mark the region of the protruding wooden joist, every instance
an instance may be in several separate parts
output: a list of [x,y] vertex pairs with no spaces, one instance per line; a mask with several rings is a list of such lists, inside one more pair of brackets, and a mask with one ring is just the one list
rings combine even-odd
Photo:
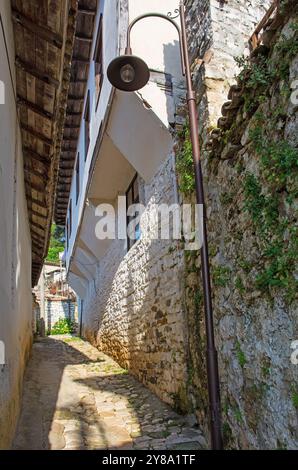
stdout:
[[37,69],[31,64],[28,63],[24,61],[18,57],[16,57],[15,63],[16,67],[22,70],[36,78],[41,81],[42,81],[47,84],[52,86],[56,89],[58,89],[59,85],[59,80],[56,79],[48,74],[46,74]]
[[82,112],[68,111],[67,109],[66,114],[66,118],[68,117],[77,116],[81,116],[82,114]]
[[31,203],[32,204],[38,205],[39,206],[45,209],[48,209],[46,203],[35,198],[34,198],[30,195],[26,194],[27,201]]
[[47,178],[45,173],[43,174],[37,171],[31,167],[31,168],[25,166],[24,168],[24,172],[30,175],[32,175],[39,178],[46,183]]
[[34,129],[29,126],[23,123],[21,123],[21,129],[29,133],[33,136],[41,140],[45,143],[49,145],[51,145],[53,144],[52,140],[48,138],[42,134],[38,132]]
[[42,39],[46,41],[54,46],[59,49],[61,49],[63,45],[63,38],[57,33],[50,29],[45,25],[41,26],[35,22],[28,18],[18,11],[12,8],[12,20],[31,32],[37,35],[38,39]]
[[40,224],[39,224],[36,222],[32,220],[34,219],[30,218],[30,220],[31,226],[35,227],[40,230],[44,232],[45,232],[45,227],[44,227]]
[[43,249],[43,245],[39,237],[33,233],[31,233],[31,237],[32,241],[33,242],[41,248]]
[[73,62],[81,63],[85,64],[89,64],[90,63],[90,59],[88,58],[89,59],[81,57],[73,56],[72,59]]
[[80,128],[80,126],[72,125],[64,125],[64,129],[68,130],[67,129],[79,130]]
[[36,211],[31,208],[29,208],[29,212],[31,212],[31,214],[37,217],[39,217],[46,220],[47,218],[47,216]]
[[32,111],[40,115],[42,117],[51,120],[53,119],[53,114],[45,110],[35,103],[31,102],[26,99],[22,97],[18,96],[17,99],[18,106],[19,105],[24,106],[31,110]]
[[87,83],[88,79],[77,79],[75,80],[70,80],[70,85],[80,84],[85,83]]
[[37,184],[34,182],[29,181],[26,177],[26,173],[25,175],[25,181],[28,186],[32,189],[38,192],[43,193],[44,193],[45,189],[45,184]]
[[92,43],[93,38],[91,37],[80,34],[76,34],[75,36],[75,40],[77,40],[83,42]]
[[68,95],[67,99],[70,101],[77,101],[84,100],[84,95],[80,96],[72,95]]
[[34,160],[39,162],[43,164],[44,166],[49,167],[50,165],[50,161],[48,157],[41,155],[29,148],[25,146],[24,148],[23,146],[23,152],[26,156],[27,155]]
[[97,11],[95,10],[97,9],[89,9],[81,7],[81,9],[79,6],[78,11],[78,13],[82,14],[95,16]]
[[78,140],[78,136],[74,137],[66,136],[63,137],[63,142],[67,143],[68,142],[76,142]]

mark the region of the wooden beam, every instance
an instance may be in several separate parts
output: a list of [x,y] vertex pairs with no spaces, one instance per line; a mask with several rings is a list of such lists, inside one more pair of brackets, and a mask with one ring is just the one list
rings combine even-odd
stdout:
[[53,144],[52,140],[41,134],[34,129],[28,126],[23,123],[21,123],[21,128],[25,131],[29,133],[40,140],[49,145],[51,145]]
[[78,112],[70,111],[66,110],[66,119],[67,117],[76,116],[81,116],[82,114],[82,112]]
[[63,141],[66,142],[73,142],[78,140],[78,136],[76,137],[63,136]]
[[69,95],[68,95],[67,99],[71,101],[85,100],[84,99],[84,94],[83,96]]
[[81,9],[79,6],[78,11],[78,13],[82,14],[95,16],[97,12],[96,9],[87,9],[82,7]]
[[24,106],[36,113],[40,115],[42,117],[51,120],[53,119],[53,114],[45,110],[35,103],[31,102],[26,99],[19,96],[17,98],[17,104]]
[[87,83],[88,79],[77,79],[75,80],[70,80],[70,85],[80,84],[83,83]]
[[37,171],[32,168],[25,167],[24,169],[25,173],[27,173],[36,177],[37,177],[41,178],[46,184],[47,176],[46,174],[43,174]]
[[47,216],[36,211],[31,208],[29,208],[29,210],[32,214],[33,215],[37,217],[39,217],[46,220],[47,218]]
[[26,197],[28,202],[31,202],[29,203],[34,204],[39,206],[45,209],[48,209],[46,203],[42,201],[38,201],[40,200],[34,198],[30,195],[27,194]]
[[57,199],[57,203],[58,205],[60,201],[64,203],[68,204],[69,199],[70,198],[66,197],[59,196]]
[[42,249],[44,248],[42,243],[39,237],[36,237],[38,236],[34,233],[31,233],[31,238],[33,243],[34,243],[40,247]]
[[13,9],[12,12],[12,19],[15,23],[19,24],[24,28],[37,35],[39,38],[44,40],[56,47],[56,48],[61,49],[63,45],[63,38],[58,34],[49,28],[45,25],[42,26],[37,24],[37,23],[26,17],[17,10]]
[[59,80],[58,80],[51,76],[37,69],[32,65],[27,62],[24,61],[17,56],[15,62],[16,67],[31,75],[41,81],[42,81],[47,84],[53,86],[57,90],[60,84]]
[[88,57],[88,59],[81,57],[73,56],[72,59],[72,61],[85,64],[89,64],[90,63],[90,59]]
[[73,171],[74,167],[73,165],[71,166],[68,165],[66,166],[60,164],[59,169],[60,170],[68,170]]
[[43,252],[43,248],[42,250],[41,248],[32,246],[32,250],[33,254],[34,254],[39,257],[42,257]]
[[40,230],[44,232],[45,232],[45,228],[41,225],[34,221],[30,218],[29,217],[30,224]]
[[44,248],[41,244],[37,243],[34,239],[31,238],[32,244],[31,243],[32,249],[32,250],[36,255],[37,253],[37,252],[33,250],[35,249],[40,250],[40,254],[43,253]]
[[24,148],[23,146],[23,153],[26,155],[30,156],[32,159],[41,163],[48,168],[50,166],[50,162],[49,158],[41,155],[29,148],[25,146]]
[[72,125],[64,125],[64,129],[70,129],[79,130],[80,128],[80,126]]
[[45,184],[43,184],[39,185],[35,183],[28,180],[25,174],[25,181],[28,186],[29,186],[34,190],[38,192],[43,193],[45,190]]
[[34,226],[34,225],[31,224],[30,231],[31,229],[31,236],[32,234],[39,239],[44,237],[44,235],[42,235],[38,232],[36,230]]
[[76,34],[75,36],[75,40],[77,40],[81,42],[85,42],[92,43],[93,38],[91,37],[80,34]]

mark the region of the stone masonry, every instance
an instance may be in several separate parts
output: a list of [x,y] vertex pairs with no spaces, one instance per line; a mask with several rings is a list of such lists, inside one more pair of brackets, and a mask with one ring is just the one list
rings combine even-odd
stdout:
[[[290,390],[294,375],[289,370],[289,340],[294,338],[293,322],[294,312],[293,307],[285,307],[281,296],[277,295],[273,303],[253,289],[244,295],[238,278],[245,279],[235,266],[242,255],[248,261],[257,254],[254,247],[254,235],[240,208],[236,210],[243,198],[243,176],[238,175],[234,160],[217,157],[217,164],[204,149],[203,166],[206,178],[206,196],[214,297],[216,340],[218,344],[225,446],[237,448],[258,448],[295,447],[295,415]],[[199,259],[195,254],[186,254],[180,241],[149,241],[144,238],[136,243],[127,254],[123,241],[113,241],[106,255],[98,264],[95,283],[89,282],[87,297],[84,301],[83,333],[91,343],[112,356],[121,366],[126,368],[163,400],[184,412],[195,412],[199,422],[208,437],[208,411],[205,358],[205,343],[201,288],[198,283]],[[244,1],[186,0],[187,19],[194,83],[197,94],[201,141],[205,143],[210,132],[216,126],[223,105],[239,71],[234,58],[248,51],[247,41],[271,2],[258,0]],[[181,202],[185,199],[177,194],[175,167],[171,154],[148,185],[139,180],[145,212],[142,220],[147,227],[152,204]],[[258,161],[245,140],[243,153],[238,155],[242,165],[257,173]],[[177,124],[185,115],[181,101],[177,100]],[[232,191],[234,195],[226,198],[224,194]]]
[[[214,303],[215,327],[219,358],[224,439],[226,448],[277,448],[297,449],[297,366],[291,365],[291,342],[297,339],[297,304],[288,295],[282,280],[277,288],[277,279],[263,278],[263,285],[255,282],[263,269],[269,268],[269,258],[259,233],[266,221],[265,214],[252,216],[258,183],[262,189],[258,201],[266,201],[272,205],[269,213],[278,210],[272,233],[267,233],[265,245],[283,219],[287,223],[282,242],[290,247],[291,233],[297,223],[294,213],[295,189],[292,178],[279,169],[278,173],[283,182],[273,184],[264,167],[266,163],[266,150],[257,139],[259,127],[267,134],[273,151],[278,148],[278,159],[287,158],[297,149],[297,108],[291,101],[290,83],[297,78],[297,33],[293,24],[297,23],[297,5],[295,10],[292,2],[283,2],[289,5],[284,17],[277,17],[266,35],[265,55],[256,64],[257,70],[264,70],[264,62],[274,64],[266,76],[267,86],[256,83],[249,89],[245,89],[245,80],[236,87],[231,71],[232,54],[239,55],[242,41],[252,33],[252,22],[239,12],[249,11],[250,16],[262,11],[264,2],[240,2],[228,1],[221,10],[219,2],[211,2],[211,23],[214,33],[211,54],[207,44],[208,56],[216,58],[216,62],[201,65],[202,51],[198,50],[196,41],[197,13],[200,2],[188,2],[189,19],[188,27],[193,37],[192,43],[194,76],[202,93],[197,96],[204,141],[213,127],[211,143],[203,147],[203,158]],[[200,259],[191,256],[186,261],[190,272],[185,280],[188,321],[196,335],[190,339],[192,369],[200,371],[199,375],[192,374],[189,390],[193,397],[199,422],[207,427],[207,404],[204,359],[204,327],[201,289],[197,282]],[[248,181],[258,182],[249,198]],[[229,38],[232,33],[234,46],[228,58]],[[278,196],[278,209],[274,209],[274,195]],[[287,282],[291,287],[292,274],[288,274]],[[282,78],[273,74],[283,69]],[[274,159],[269,174],[274,174]],[[264,219],[258,228],[258,216]],[[273,283],[266,291],[265,282]],[[289,259],[289,270],[295,266]],[[230,101],[222,107],[228,96]],[[196,303],[191,299],[196,295]],[[295,174],[292,168],[290,174]]]
[[[185,406],[185,385],[187,374],[187,332],[183,307],[183,285],[184,257],[178,241],[141,239],[126,253],[123,241],[119,240],[113,241],[108,251],[98,266],[96,284],[90,284],[88,297],[84,303],[84,335],[94,344],[98,345],[100,349],[112,355],[120,365],[126,367],[164,400],[172,405]],[[169,158],[162,166],[151,184],[146,185],[140,182],[140,190],[146,210],[142,220],[144,225],[148,224],[152,205],[163,203],[173,204],[176,199],[175,191],[176,185],[173,159]]]

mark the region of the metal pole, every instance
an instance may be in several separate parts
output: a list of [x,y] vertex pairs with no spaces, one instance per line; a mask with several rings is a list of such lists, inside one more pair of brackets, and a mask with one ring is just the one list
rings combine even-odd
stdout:
[[196,187],[196,195],[197,203],[203,206],[203,222],[201,256],[201,270],[203,287],[205,316],[207,347],[206,355],[207,361],[207,372],[208,388],[210,411],[211,439],[212,449],[218,450],[222,449],[221,420],[220,393],[217,353],[215,346],[214,335],[213,315],[211,293],[209,262],[206,220],[206,211],[204,199],[203,180],[200,157],[199,134],[195,94],[192,87],[192,82],[188,52],[184,5],[182,0],[180,2],[180,12],[182,40],[187,87],[187,100],[189,113],[190,133],[192,145]]

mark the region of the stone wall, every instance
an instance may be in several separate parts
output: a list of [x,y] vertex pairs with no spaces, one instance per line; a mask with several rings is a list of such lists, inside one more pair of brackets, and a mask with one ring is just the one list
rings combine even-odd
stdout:
[[[122,239],[113,241],[104,258],[99,262],[95,283],[89,283],[88,299],[84,300],[83,334],[94,344],[117,360],[121,366],[125,367],[165,401],[183,409],[187,408],[186,404],[185,385],[187,374],[187,332],[183,304],[183,283],[184,263],[183,254],[178,241],[141,239],[126,253],[125,243]],[[172,157],[170,155],[150,184],[146,185],[140,181],[141,202],[147,207],[142,219],[143,228],[147,225],[153,204],[177,202],[175,191],[176,183]]]
[[248,52],[248,40],[258,23],[264,15],[267,9],[271,4],[271,0],[230,0],[223,2],[216,0],[186,0],[187,26],[189,50],[192,65],[194,86],[198,97],[201,129],[205,131],[216,124],[221,105],[225,100],[231,84],[235,81],[234,77],[238,70],[234,58]]
[[[52,327],[61,319],[69,319],[72,321],[76,321],[75,314],[76,310],[76,305],[74,301],[70,300],[61,300],[53,298],[51,299],[46,299],[45,304],[45,331],[50,332]],[[40,308],[39,306],[35,314],[36,314],[36,319],[37,325],[40,320]]]
[[[243,62],[243,68],[236,87],[229,88],[229,102],[223,106],[224,114],[218,122],[224,94],[233,76],[218,66],[218,75],[211,77],[206,66],[195,69],[196,80],[200,83],[199,89],[207,85],[202,99],[199,93],[199,112],[204,109],[204,139],[214,125],[220,127],[212,131],[212,137],[203,153],[214,307],[216,340],[219,356],[224,439],[226,447],[258,449],[275,448],[297,448],[298,369],[291,361],[291,342],[298,338],[297,305],[294,299],[295,285],[294,274],[296,253],[295,240],[297,193],[294,182],[297,171],[297,106],[291,100],[291,82],[297,78],[297,15],[292,2],[284,2],[290,5],[274,24],[280,27],[268,30],[266,47],[261,48],[259,58],[249,62]],[[204,324],[201,287],[197,281],[201,259],[191,253],[185,257],[189,273],[185,278],[186,300],[189,328],[195,334],[190,337],[191,359],[189,389],[199,422],[208,430],[205,366]],[[189,26],[195,38],[195,2],[189,2]],[[237,4],[240,9],[243,2],[228,2],[224,7],[227,18],[235,16],[232,11]],[[233,36],[243,22],[243,14],[237,23],[233,23]],[[231,25],[222,18],[222,32]],[[197,47],[193,41],[193,60],[195,65]],[[247,2],[254,8],[263,2]],[[214,9],[220,12],[217,2],[212,2]],[[213,48],[217,44],[214,36]]]

